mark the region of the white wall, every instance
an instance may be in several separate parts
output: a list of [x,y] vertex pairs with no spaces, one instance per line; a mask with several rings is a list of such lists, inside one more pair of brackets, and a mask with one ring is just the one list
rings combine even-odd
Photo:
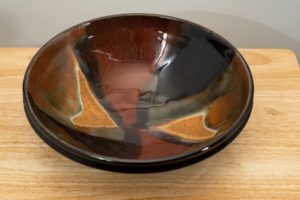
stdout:
[[238,47],[259,48],[263,47],[270,48],[289,48],[295,50],[300,56],[300,1],[294,0],[253,0],[249,1],[235,0],[130,0],[51,0],[47,1],[37,0],[27,0],[25,1],[17,0],[0,1],[0,46],[21,46],[40,46],[53,36],[65,29],[73,25],[86,20],[102,16],[114,14],[135,12],[136,13],[151,13],[164,14],[184,18],[206,26],[216,31]]

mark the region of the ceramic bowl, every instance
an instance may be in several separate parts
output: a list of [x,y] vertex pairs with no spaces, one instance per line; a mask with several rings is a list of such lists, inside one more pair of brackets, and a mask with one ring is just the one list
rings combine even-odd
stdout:
[[99,18],[82,23],[66,30],[54,37],[41,48],[31,61],[25,75],[23,86],[25,112],[32,126],[41,138],[56,150],[73,159],[91,166],[115,171],[138,172],[161,171],[187,165],[212,155],[226,145],[239,133],[246,123],[251,112],[253,97],[253,81],[247,64],[236,48],[224,39],[209,29],[188,21],[167,16],[143,14],[127,14]]

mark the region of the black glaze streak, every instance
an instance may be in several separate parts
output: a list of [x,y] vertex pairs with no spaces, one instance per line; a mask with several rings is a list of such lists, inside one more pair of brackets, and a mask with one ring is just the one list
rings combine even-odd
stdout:
[[234,49],[230,48],[226,44],[222,42],[217,40],[210,35],[205,39],[209,42],[207,43],[211,44],[214,48],[216,50],[217,50],[224,59],[224,67],[226,67],[231,64],[233,56],[235,55],[236,51]]
[[172,63],[166,68],[160,72],[159,77],[158,93],[163,94],[171,99],[177,99],[197,93],[206,88],[215,78],[220,76],[225,71],[232,59],[233,55],[225,55],[225,52],[235,51],[227,45],[223,44],[219,41],[210,40],[207,32],[202,32],[192,27],[185,30],[186,32],[182,33],[182,38],[175,48],[177,47],[176,56]]
[[88,53],[90,50],[90,46],[87,39],[86,34],[85,36],[81,38],[77,41],[76,42],[73,47],[73,50],[76,56],[77,61],[82,72],[83,72],[87,79],[93,80],[97,80],[97,76],[93,76],[96,74],[97,74],[97,68],[95,67],[89,67],[92,66],[97,65],[96,61],[97,60],[92,58],[94,57],[87,57]]
[[146,128],[146,126],[145,125],[148,120],[148,109],[138,108],[136,108],[137,118],[136,123],[132,125],[135,127],[138,128]]
[[99,88],[101,85],[101,81],[98,70],[99,68],[97,67],[99,63],[98,64],[96,57],[89,51],[92,49],[91,44],[87,37],[88,36],[85,36],[74,45],[74,50],[79,66],[84,74],[86,79],[88,82],[89,86],[97,99],[103,106],[114,121],[116,123],[120,126],[122,126],[122,119],[118,112],[113,109],[105,99],[104,96]]

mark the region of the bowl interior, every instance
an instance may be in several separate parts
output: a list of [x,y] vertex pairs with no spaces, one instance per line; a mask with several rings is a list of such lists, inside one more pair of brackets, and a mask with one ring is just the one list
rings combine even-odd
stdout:
[[241,116],[249,99],[249,73],[245,63],[239,53],[226,41],[207,29],[186,21],[156,16],[119,16],[99,19],[78,25],[65,31],[54,38],[43,47],[33,60],[27,73],[28,78],[26,90],[30,98],[30,106],[34,114],[42,125],[60,142],[65,142],[89,154],[112,160],[141,161],[164,160],[185,155],[204,147],[229,131]]

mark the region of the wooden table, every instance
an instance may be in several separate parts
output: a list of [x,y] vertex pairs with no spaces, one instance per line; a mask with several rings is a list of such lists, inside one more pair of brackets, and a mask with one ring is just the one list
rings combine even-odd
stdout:
[[24,71],[37,48],[2,48],[0,52],[0,110],[1,114],[0,123],[0,200],[19,200],[36,199],[40,200],[65,199],[71,200],[78,199],[126,200],[194,200],[205,199],[209,200],[240,199],[249,199],[262,200],[269,199],[300,200],[300,70],[294,53],[288,50],[278,49],[240,49],[250,65],[253,73],[255,84],[255,95],[253,112],[248,123],[243,131],[232,143],[219,153],[199,163],[173,171],[148,174],[129,174],[110,172],[91,168],[72,161],[56,152],[42,141],[34,132],[27,121],[23,109],[21,88]]

